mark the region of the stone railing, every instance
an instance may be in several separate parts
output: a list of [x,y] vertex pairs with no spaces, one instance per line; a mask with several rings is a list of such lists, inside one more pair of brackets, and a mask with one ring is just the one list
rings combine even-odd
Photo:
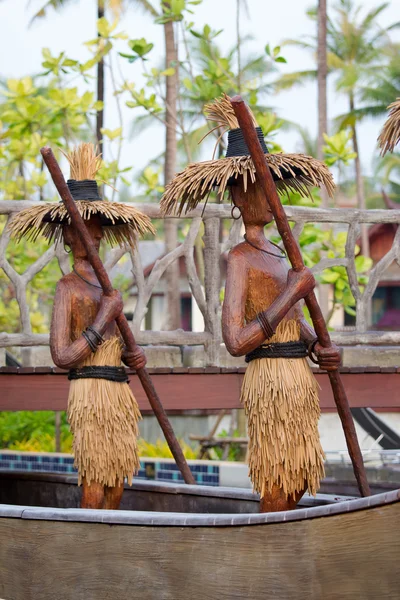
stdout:
[[[191,221],[188,233],[184,242],[170,253],[157,260],[149,276],[144,276],[139,253],[127,247],[111,250],[106,257],[105,266],[109,271],[127,253],[132,263],[132,282],[137,286],[138,296],[132,326],[139,344],[183,346],[204,345],[209,365],[218,364],[219,350],[222,339],[221,332],[220,279],[220,256],[241,241],[241,221],[234,221],[228,237],[222,244],[220,240],[220,219],[231,219],[230,206],[209,204],[203,213],[203,206],[199,206],[185,217]],[[368,282],[361,294],[359,289],[354,258],[356,244],[361,224],[388,223],[400,223],[400,210],[317,209],[298,207],[285,207],[290,221],[295,223],[293,233],[298,238],[306,223],[339,224],[348,229],[345,258],[323,259],[313,267],[314,273],[320,273],[324,268],[339,264],[346,268],[352,292],[356,302],[357,313],[355,330],[350,333],[337,333],[334,337],[336,342],[343,345],[362,344],[400,344],[400,332],[368,332],[367,322],[368,309],[373,294],[380,280],[393,261],[400,262],[400,227],[395,235],[391,249],[371,270]],[[140,331],[140,325],[146,312],[148,303],[155,287],[169,265],[182,257],[185,261],[187,274],[192,294],[204,318],[204,332],[164,331]],[[27,295],[28,286],[35,275],[56,257],[64,274],[69,271],[69,259],[60,244],[58,248],[51,247],[21,275],[17,272],[5,257],[9,236],[5,229],[0,239],[0,266],[14,286],[21,317],[21,333],[16,334],[0,332],[0,348],[15,346],[23,347],[48,345],[48,335],[32,333]],[[202,221],[204,222],[204,254],[205,276],[203,285],[197,274],[194,258],[194,246]],[[0,201],[0,214],[8,216],[34,204],[27,201]],[[136,204],[137,208],[152,218],[162,218],[157,204]]]

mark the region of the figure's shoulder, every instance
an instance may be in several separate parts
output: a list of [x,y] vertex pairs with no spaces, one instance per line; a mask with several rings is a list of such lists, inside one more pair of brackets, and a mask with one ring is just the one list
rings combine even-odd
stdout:
[[75,279],[73,274],[72,272],[68,274],[63,276],[57,283],[56,287],[56,291],[58,291],[62,293],[67,293],[71,291],[73,289],[74,285],[74,279]]
[[247,242],[242,242],[231,249],[228,256],[230,260],[245,260],[248,252],[248,244],[245,243]]

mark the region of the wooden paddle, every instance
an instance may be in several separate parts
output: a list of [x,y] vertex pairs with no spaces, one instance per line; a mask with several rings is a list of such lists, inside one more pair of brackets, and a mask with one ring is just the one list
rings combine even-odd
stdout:
[[[292,266],[294,270],[300,270],[305,267],[300,249],[293,235],[283,207],[280,201],[272,175],[268,166],[249,112],[246,105],[241,96],[236,96],[230,101],[237,118],[256,170],[257,179],[265,194],[275,219],[276,224]],[[370,496],[370,491],[352,416],[344,387],[338,370],[328,372],[338,413],[341,420],[349,453],[361,496]],[[320,345],[326,349],[332,346],[329,334],[320,308],[313,290],[305,299]]]
[[[88,255],[89,261],[94,270],[105,295],[110,295],[113,291],[112,285],[84,222],[80,214],[55,157],[50,147],[42,147],[41,153],[60,196],[69,214],[73,225],[79,233]],[[142,368],[136,371],[154,413],[164,434],[169,447],[185,482],[189,484],[195,484],[196,482],[184,456],[181,448],[146,368]],[[131,352],[137,351],[137,345],[132,331],[124,314],[121,312],[116,321],[127,348]]]

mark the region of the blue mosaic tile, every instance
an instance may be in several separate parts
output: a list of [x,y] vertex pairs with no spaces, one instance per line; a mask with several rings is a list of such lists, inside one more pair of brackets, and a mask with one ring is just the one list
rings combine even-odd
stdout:
[[12,464],[12,468],[15,470],[22,471],[26,470],[27,466],[27,464],[21,461],[22,462],[16,461],[15,460]]
[[[49,463],[49,462],[53,463],[58,462],[58,458],[57,457],[45,456],[42,457],[42,462],[45,463]],[[55,459],[57,458],[57,462]]]
[[[66,456],[64,457],[38,454],[32,455],[0,454],[0,468],[8,470],[65,473],[78,473],[73,464],[74,458]],[[157,461],[141,461],[139,471],[135,478],[146,480],[152,480],[157,479],[161,481],[172,481],[183,484],[184,480],[176,464]],[[196,464],[189,466],[198,485],[219,486],[219,466]]]
[[158,473],[157,478],[159,480],[166,480],[171,481],[173,478],[173,474],[171,473],[162,472],[164,473]]

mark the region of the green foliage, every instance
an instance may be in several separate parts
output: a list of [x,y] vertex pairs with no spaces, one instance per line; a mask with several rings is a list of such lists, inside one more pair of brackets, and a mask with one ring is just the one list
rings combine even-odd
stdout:
[[[101,59],[107,56],[117,41],[126,39],[126,35],[117,31],[117,21],[111,24],[105,19],[100,19],[97,24],[99,37],[86,43],[92,54],[91,58],[81,63],[69,57],[63,51],[55,57],[49,48],[43,48],[42,74],[7,80],[0,96],[0,200],[56,200],[53,186],[50,195],[47,189],[48,176],[40,154],[40,147],[50,145],[57,155],[57,149],[67,150],[78,141],[93,139],[93,124],[97,111],[103,108],[102,103],[96,101],[94,93],[85,89],[91,71]],[[32,330],[36,333],[48,331],[51,304],[56,282],[61,276],[57,261],[53,261],[33,279],[28,292]],[[19,312],[14,290],[5,273],[0,270],[0,326],[2,331],[19,332]],[[34,244],[24,241],[18,244],[12,241],[7,246],[7,259],[20,275],[44,253],[49,245],[39,237]],[[119,162],[119,152],[117,158],[103,163],[98,178],[114,184],[119,180],[129,187],[131,182],[126,178],[132,167],[122,168]],[[112,129],[104,128],[103,133],[105,140],[120,147],[123,137],[122,126]],[[6,225],[4,218],[0,218],[0,234]]]
[[[60,88],[58,76],[39,87],[30,76],[17,80],[12,78],[6,82],[6,88],[2,93],[5,98],[0,105],[0,118],[2,125],[2,132],[0,142],[0,199],[31,199],[42,198],[47,180],[39,150],[43,145],[50,145],[54,148],[68,146],[69,142],[86,134],[88,118],[94,115],[97,109],[93,92],[78,93],[78,87]],[[54,67],[54,71],[60,75],[59,67]],[[49,64],[48,56],[44,63]]]
[[143,38],[139,39],[129,40],[128,44],[134,54],[119,53],[119,55],[129,60],[129,63],[132,63],[139,59],[146,60],[144,57],[151,51],[155,44],[149,43]]
[[139,183],[144,187],[145,195],[150,196],[160,197],[164,191],[164,187],[160,183],[161,168],[154,170],[151,166],[147,166],[143,171],[139,177]]
[[[338,305],[341,305],[348,314],[355,316],[355,303],[353,295],[351,291],[346,270],[344,266],[334,266],[323,271],[320,277],[321,282],[333,285],[333,304],[331,314]],[[326,257],[329,259],[345,257],[345,248],[347,237],[345,232],[338,233],[335,237],[331,232],[324,232],[327,234],[323,244],[327,250]],[[368,273],[373,264],[371,259],[358,254],[355,259],[355,265],[358,285],[361,292],[368,281]],[[356,256],[360,250],[357,246],[355,252]]]
[[193,14],[193,10],[189,7],[198,5],[202,3],[202,0],[169,0],[168,3],[162,3],[162,14],[155,19],[155,23],[164,24],[168,22],[176,22],[183,21],[185,17],[185,12],[189,14]]
[[281,47],[279,46],[274,47],[271,51],[271,49],[269,44],[267,44],[265,48],[265,51],[268,57],[269,56],[274,62],[278,62],[285,63],[287,62],[285,58],[281,55],[280,56]]
[[[155,444],[148,442],[142,438],[139,438],[138,441],[139,454],[141,457],[168,458],[173,458],[172,454],[166,441],[158,439]],[[197,450],[193,448],[183,440],[179,440],[179,443],[182,449],[184,455],[186,459],[197,459]]]
[[[55,452],[55,413],[51,411],[20,411],[18,412],[0,412],[0,449],[6,449],[19,451],[42,452]],[[158,440],[153,444],[139,437],[138,442],[140,456],[148,457],[173,458],[166,440]],[[72,435],[70,431],[65,412],[61,412],[60,438],[61,452],[72,453]],[[179,441],[186,459],[197,459],[197,449],[192,447],[183,440]]]
[[[229,446],[228,454],[225,460],[230,461],[239,461],[244,460],[245,449],[236,443],[231,443]],[[216,447],[208,449],[208,454],[211,460],[223,460],[224,450],[220,447]],[[220,438],[233,437],[241,437],[240,431],[236,430],[232,434],[224,429],[216,436]]]
[[[23,411],[17,412],[0,412],[0,448],[19,451],[30,451],[55,452],[55,413],[51,411],[37,411],[35,412]],[[72,438],[64,411],[61,416],[61,424],[60,439],[62,452],[72,452]]]
[[323,149],[325,156],[325,161],[328,166],[331,167],[339,163],[346,166],[357,156],[350,145],[350,141],[353,135],[351,131],[342,130],[331,136],[324,134],[325,145]]

